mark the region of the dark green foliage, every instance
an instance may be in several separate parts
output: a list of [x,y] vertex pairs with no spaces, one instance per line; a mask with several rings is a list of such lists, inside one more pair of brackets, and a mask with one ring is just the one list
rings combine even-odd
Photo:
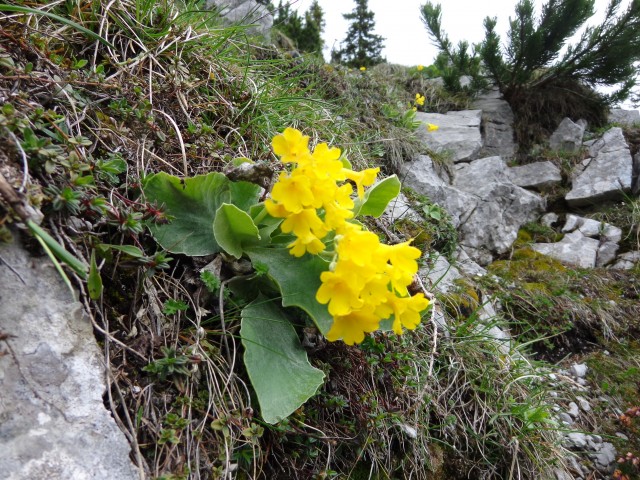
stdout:
[[350,13],[342,16],[351,22],[341,49],[332,51],[332,62],[337,63],[342,63],[351,67],[369,67],[381,63],[385,61],[381,55],[384,38],[373,33],[375,27],[374,14],[368,7],[368,0],[356,0],[356,8]]
[[[458,46],[454,47],[446,35],[441,29],[441,8],[439,4],[428,3],[422,6],[422,20],[434,42],[439,46],[440,52],[434,64],[442,76],[445,88],[452,93],[457,93],[463,91],[476,92],[487,85],[481,74],[481,61],[474,46],[469,53],[469,43],[465,41],[459,42]],[[460,81],[460,77],[466,75],[471,76],[472,82],[470,86],[462,88]]]
[[[550,0],[542,6],[541,16],[536,17],[532,0],[521,0],[516,6],[507,36],[507,43],[504,47],[495,29],[497,19],[487,17],[484,21],[486,34],[483,42],[475,46],[472,57],[468,60],[466,44],[462,43],[457,51],[452,49],[450,42],[441,30],[440,6],[427,2],[422,8],[423,20],[435,42],[450,65],[471,65],[480,60],[487,76],[497,85],[514,111],[517,122],[516,129],[521,143],[527,146],[552,131],[563,117],[584,118],[594,126],[604,124],[607,106],[627,98],[636,81],[636,70],[633,64],[640,60],[640,0],[632,0],[627,10],[619,14],[620,0],[611,0],[601,24],[587,27],[576,44],[566,45],[567,41],[594,15],[594,0]],[[597,86],[615,87],[614,92],[606,96],[595,92]],[[473,74],[462,68],[460,74]]]
[[317,0],[314,0],[309,9],[303,16],[300,16],[297,11],[291,10],[290,3],[283,4],[281,0],[277,8],[274,20],[274,26],[294,43],[297,49],[303,52],[321,54],[324,43],[321,36],[325,26],[324,13]]

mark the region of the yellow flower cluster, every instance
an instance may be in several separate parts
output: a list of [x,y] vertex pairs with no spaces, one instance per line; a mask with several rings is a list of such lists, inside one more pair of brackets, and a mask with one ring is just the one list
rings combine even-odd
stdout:
[[317,254],[325,250],[325,244],[321,241],[329,232],[334,231],[338,234],[342,232],[347,220],[353,217],[354,202],[352,198],[353,188],[351,183],[344,181],[348,179],[356,185],[358,198],[364,198],[364,187],[372,185],[375,181],[379,168],[368,169],[358,173],[345,167],[340,159],[341,151],[324,143],[318,144],[312,153],[308,147],[309,138],[294,128],[287,128],[283,133],[275,136],[272,142],[273,149],[283,163],[296,165],[291,172],[282,172],[272,190],[270,199],[265,200],[266,211],[273,217],[285,219],[280,227],[283,233],[292,233],[297,239],[288,246],[292,255],[299,257],[306,253]]
[[424,67],[423,65],[417,65],[417,71],[421,71],[425,68]]
[[363,72],[366,71],[366,67],[364,66],[362,66],[358,69]]
[[297,240],[288,245],[291,254],[298,257],[306,253],[317,254],[326,249],[322,239],[331,231],[335,232],[335,254],[329,270],[322,273],[320,279],[322,283],[316,294],[316,300],[322,304],[328,304],[328,310],[335,320],[326,338],[331,341],[341,339],[347,344],[360,343],[364,338],[364,334],[378,329],[381,321],[393,317],[393,330],[399,334],[405,329],[413,329],[420,323],[420,312],[430,304],[422,293],[411,297],[407,289],[418,269],[417,260],[421,252],[407,242],[391,246],[382,244],[374,233],[364,230],[360,224],[349,222],[354,216],[353,186],[346,179],[355,184],[358,198],[363,199],[365,187],[373,184],[380,168],[367,169],[359,173],[344,167],[340,159],[340,150],[325,143],[318,144],[312,153],[308,147],[309,138],[296,129],[287,128],[283,133],[275,136],[272,142],[273,150],[285,164],[290,163],[295,165],[291,172],[283,172],[271,191],[271,198],[265,201],[265,207],[271,216],[284,219],[280,228],[285,233],[293,233]]
[[425,102],[425,96],[420,94],[421,93],[416,93],[415,98],[415,104],[421,106],[423,106]]
[[426,126],[427,131],[430,132],[435,131],[439,129],[439,126],[429,123],[427,123]]

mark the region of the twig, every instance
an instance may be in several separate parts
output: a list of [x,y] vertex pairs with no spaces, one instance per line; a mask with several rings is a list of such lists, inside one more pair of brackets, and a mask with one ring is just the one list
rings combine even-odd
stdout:
[[7,129],[7,132],[14,142],[21,155],[24,173],[22,182],[18,192],[24,193],[29,176],[28,163],[26,154],[17,138],[14,133]]
[[180,145],[182,156],[183,161],[184,175],[188,177],[188,168],[186,150],[179,127],[173,118],[162,110],[154,109],[152,110],[159,113],[165,116],[166,119],[171,123],[175,130]]

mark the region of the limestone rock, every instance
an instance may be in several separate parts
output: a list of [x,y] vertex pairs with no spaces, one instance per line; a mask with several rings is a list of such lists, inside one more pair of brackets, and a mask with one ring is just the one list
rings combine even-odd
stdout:
[[636,263],[640,262],[640,251],[632,251],[621,254],[617,257],[616,262],[611,268],[619,269],[624,270],[629,270],[633,268]]
[[494,156],[498,155],[507,158],[512,157],[517,152],[517,145],[515,141],[515,133],[513,127],[514,119],[514,115],[510,105],[501,96],[498,90],[494,89],[479,95],[473,104],[473,108],[482,109],[482,127],[484,138],[484,144],[481,152],[482,156]]
[[637,110],[612,109],[609,114],[608,121],[611,123],[616,123],[628,126],[631,126],[635,124],[640,123],[640,112]]
[[559,168],[549,161],[543,162],[537,162],[520,166],[509,168],[508,173],[513,183],[524,188],[534,188],[538,190],[546,190],[558,184],[563,180]]
[[437,254],[435,258],[428,258],[427,254],[426,265],[420,269],[418,273],[420,277],[425,279],[429,285],[430,288],[442,293],[446,293],[454,287],[454,281],[462,277],[462,276],[456,267],[452,266],[448,260],[443,255]]
[[570,206],[581,206],[596,203],[603,200],[614,200],[622,198],[624,193],[629,192],[631,188],[632,172],[632,158],[630,152],[620,128],[612,128],[590,147],[591,159],[583,163],[581,170],[572,180],[572,189],[565,197]]
[[401,192],[396,198],[389,203],[383,215],[387,219],[391,222],[398,220],[405,219],[411,220],[417,222],[421,222],[423,219],[410,205],[405,195]]
[[0,470],[2,478],[14,480],[63,479],[124,480],[140,478],[129,458],[130,446],[105,407],[102,397],[106,389],[104,360],[97,346],[90,321],[83,315],[81,304],[75,301],[47,258],[30,258],[26,251],[15,244],[1,245],[0,280],[0,332],[11,335],[7,342],[11,348],[0,360]]
[[566,117],[561,122],[557,129],[554,131],[549,140],[549,145],[551,149],[555,151],[574,152],[578,151],[582,145],[582,141],[586,124],[583,122],[574,123],[570,118]]
[[[457,227],[466,220],[472,211],[476,202],[475,198],[471,195],[453,187],[448,182],[448,176],[444,173],[437,172],[430,157],[424,155],[420,155],[412,162],[405,163],[401,168],[401,177],[404,185],[411,187],[418,193],[427,196],[432,202],[436,203],[442,207],[451,215],[453,225]],[[446,180],[442,178],[444,176]]]
[[204,8],[211,10],[215,9],[220,11],[220,14],[231,24],[252,25],[248,32],[261,35],[270,39],[270,31],[273,25],[273,16],[264,5],[255,0],[207,0]]
[[466,161],[475,159],[482,146],[482,139],[480,128],[482,114],[481,110],[470,110],[466,111],[454,111],[443,114],[417,112],[416,119],[425,125],[429,123],[437,125],[440,129],[430,132],[423,126],[418,128],[417,133],[419,137],[428,148],[436,152],[450,154],[454,162]]
[[592,268],[596,266],[597,253],[600,241],[586,237],[577,230],[566,235],[561,241],[554,243],[541,243],[533,244],[532,248],[540,253],[547,255],[563,263],[574,265],[584,268]]

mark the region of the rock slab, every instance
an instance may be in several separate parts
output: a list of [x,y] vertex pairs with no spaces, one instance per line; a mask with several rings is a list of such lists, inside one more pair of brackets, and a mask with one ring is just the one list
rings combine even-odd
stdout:
[[0,332],[10,336],[0,347],[0,400],[0,477],[9,480],[73,479],[78,480],[126,480],[140,478],[129,458],[130,446],[103,403],[103,395],[106,389],[104,359],[97,346],[90,321],[83,315],[81,305],[75,300],[47,258],[33,258],[16,243],[0,245]]

